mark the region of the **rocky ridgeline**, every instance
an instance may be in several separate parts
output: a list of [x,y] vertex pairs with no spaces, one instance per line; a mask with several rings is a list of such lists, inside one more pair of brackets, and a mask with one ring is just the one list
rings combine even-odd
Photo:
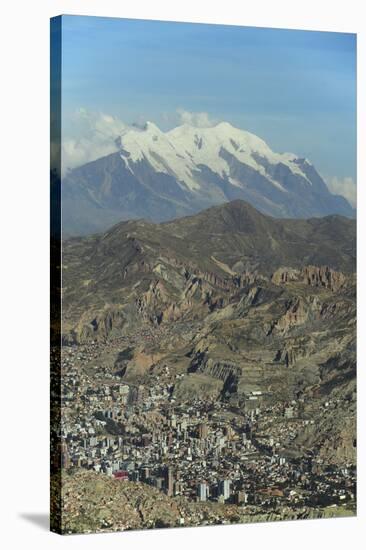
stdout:
[[[127,327],[134,328],[140,321],[157,324],[185,319],[200,319],[239,300],[248,295],[247,307],[258,306],[263,293],[249,290],[254,286],[273,292],[270,286],[279,288],[305,285],[311,288],[336,292],[347,286],[350,274],[355,272],[355,223],[349,220],[328,218],[324,220],[277,220],[262,215],[243,201],[233,201],[191,216],[163,224],[152,224],[142,220],[119,223],[105,233],[86,238],[66,240],[63,246],[63,330],[70,333],[72,341],[105,338]],[[301,311],[288,315],[290,325]],[[307,266],[303,267],[303,257],[308,257]]]
[[[197,309],[201,308],[201,314],[206,314],[214,310],[225,307],[233,296],[237,294],[239,290],[253,283],[259,279],[258,274],[248,272],[232,277],[223,278],[212,272],[190,269],[181,266],[180,275],[184,274],[184,279],[169,274],[166,268],[162,268],[162,264],[153,268],[154,275],[161,274],[162,278],[151,282],[147,291],[136,298],[136,306],[139,313],[144,319],[156,323],[177,321],[190,312],[197,314]],[[173,286],[173,292],[168,290],[168,285]],[[179,300],[174,299],[175,295],[179,295]]]
[[290,300],[287,306],[286,313],[273,323],[273,324],[269,333],[270,334],[275,330],[281,332],[287,332],[291,328],[295,326],[305,324],[309,317],[309,309],[310,309],[304,299],[300,298],[295,298]]
[[[166,265],[159,264],[154,267],[145,262],[145,272],[154,276],[146,291],[139,293],[137,288],[135,302],[136,313],[146,322],[156,325],[167,322],[174,322],[190,316],[202,318],[215,310],[224,308],[230,303],[237,301],[238,307],[242,306],[251,307],[269,298],[268,280],[256,272],[248,272],[223,278],[211,272],[179,266],[179,273],[171,273]],[[327,267],[306,266],[303,270],[281,268],[274,272],[270,280],[278,287],[292,282],[316,288],[326,289],[335,292],[345,287],[347,279],[343,273],[335,271]],[[271,334],[275,331],[284,333],[293,327],[306,323],[310,318],[333,315],[336,304],[327,304],[322,306],[316,296],[306,300],[301,297],[294,296],[286,305],[286,310],[280,317],[271,322],[267,334]],[[88,323],[82,325],[74,335],[74,339],[81,341],[97,338],[107,338],[113,330],[117,331],[123,329],[128,315],[124,309],[113,306],[105,308]]]
[[[146,319],[157,323],[177,321],[191,311],[195,316],[205,315],[215,310],[224,308],[239,295],[242,290],[249,287],[247,305],[251,305],[256,302],[259,295],[264,289],[259,286],[251,286],[260,283],[265,283],[269,280],[255,271],[247,271],[229,276],[223,277],[212,271],[203,271],[191,265],[184,265],[180,262],[172,261],[168,263],[159,263],[150,271],[160,278],[151,282],[148,290],[136,299],[137,311]],[[178,269],[178,275],[169,271],[170,264]],[[180,297],[176,301],[176,295]]]
[[317,266],[309,265],[300,270],[289,268],[279,268],[272,274],[271,281],[277,285],[293,282],[301,282],[310,286],[326,288],[332,291],[337,291],[345,285],[346,281],[346,276],[341,272],[336,271],[327,266]]
[[284,346],[279,349],[276,353],[274,358],[274,362],[283,363],[286,367],[290,367],[294,366],[297,362],[299,360],[309,356],[314,353],[316,348],[313,339],[310,337],[303,337],[301,338],[287,338],[284,343]]
[[295,296],[286,303],[284,313],[278,318],[273,320],[268,331],[268,335],[275,333],[287,333],[290,329],[310,322],[322,320],[328,320],[335,316],[341,309],[347,310],[349,307],[341,298],[336,302],[323,302],[317,295],[313,296],[311,295],[305,298]]
[[215,360],[204,354],[198,354],[192,362],[191,371],[194,372],[200,372],[218,379],[225,383],[229,381],[233,384],[237,382],[242,373],[242,368],[233,362],[222,360]]

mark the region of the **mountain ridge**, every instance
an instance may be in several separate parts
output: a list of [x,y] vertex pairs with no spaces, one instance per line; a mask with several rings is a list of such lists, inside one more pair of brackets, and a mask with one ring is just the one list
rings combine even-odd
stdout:
[[148,122],[144,128],[127,128],[116,141],[118,151],[72,170],[62,180],[63,208],[63,230],[66,235],[85,234],[104,230],[118,221],[143,217],[159,222],[169,220],[196,213],[208,207],[240,199],[247,201],[263,213],[281,218],[297,218],[320,217],[331,214],[340,214],[353,218],[354,210],[344,198],[330,193],[325,183],[314,167],[308,160],[289,153],[274,153],[261,138],[223,122],[211,128],[198,128],[186,124],[164,133],[155,124]]
[[[134,220],[117,224],[104,233],[86,237],[75,237],[64,241],[63,248],[64,311],[71,315],[67,324],[71,330],[91,324],[93,317],[115,315],[138,320],[141,311],[152,309],[158,311],[152,304],[182,304],[191,309],[191,298],[187,297],[195,289],[206,308],[205,292],[216,293],[237,292],[246,281],[281,279],[306,279],[310,276],[325,285],[343,283],[344,277],[354,279],[356,250],[355,221],[338,217],[304,220],[281,220],[263,215],[242,200],[211,208],[195,215],[160,224]],[[131,318],[131,306],[134,312]]]

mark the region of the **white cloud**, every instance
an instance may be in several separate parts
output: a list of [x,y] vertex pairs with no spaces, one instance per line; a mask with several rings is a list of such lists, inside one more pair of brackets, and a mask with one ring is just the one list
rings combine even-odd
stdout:
[[182,109],[176,109],[179,116],[181,124],[185,123],[189,124],[193,126],[202,128],[215,126],[218,122],[218,120],[214,119],[206,112],[193,112]]
[[118,119],[107,114],[91,112],[84,109],[79,109],[71,118],[68,122],[69,131],[62,141],[62,173],[65,174],[68,169],[71,169],[117,151],[115,140],[126,129],[126,125]]
[[336,177],[328,178],[327,177],[326,181],[328,188],[332,194],[340,195],[346,198],[353,207],[356,207],[357,191],[357,185],[351,177],[340,178]]
[[[64,175],[69,170],[110,154],[118,150],[116,140],[129,126],[119,119],[108,114],[100,112],[94,112],[82,108],[69,116],[65,122],[65,129],[63,133],[62,146],[62,174]],[[211,127],[218,123],[218,120],[213,119],[207,112],[192,112],[182,109],[177,109],[177,111],[172,113],[164,113],[162,118],[164,122],[170,125],[186,123],[198,127]],[[137,122],[146,122],[142,119]]]

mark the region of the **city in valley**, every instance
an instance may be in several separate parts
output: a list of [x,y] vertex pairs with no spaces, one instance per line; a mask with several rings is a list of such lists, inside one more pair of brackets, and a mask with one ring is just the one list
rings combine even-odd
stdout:
[[[65,532],[208,524],[354,515],[356,503],[355,366],[355,280],[348,242],[339,246],[334,268],[300,264],[305,245],[286,248],[288,267],[275,267],[276,255],[263,251],[262,263],[247,257],[244,271],[242,257],[248,244],[236,219],[251,216],[254,225],[270,220],[273,238],[280,238],[276,225],[286,223],[263,217],[240,200],[174,223],[151,226],[145,222],[123,222],[102,238],[72,239],[64,244],[64,339],[61,356],[61,431],[59,444],[62,473],[62,512]],[[222,214],[229,227],[202,248],[203,232],[213,215],[216,223]],[[193,237],[188,250],[174,243],[175,223],[187,225]],[[117,263],[113,260],[122,246],[123,254]],[[224,253],[227,240],[237,243]],[[333,245],[330,227],[327,254]],[[322,252],[314,247],[314,259]]]
[[[253,391],[246,397],[244,411],[227,401],[195,399],[187,403],[176,403],[174,396],[174,384],[183,378],[184,374],[171,375],[167,366],[163,368],[161,374],[150,376],[147,384],[131,385],[122,383],[119,375],[101,371],[94,379],[88,372],[88,364],[98,357],[101,345],[93,344],[63,350],[62,377],[63,430],[62,459],[64,469],[79,467],[109,476],[122,482],[128,480],[145,483],[165,492],[169,496],[184,496],[193,501],[230,503],[242,506],[259,505],[265,510],[287,505],[300,513],[306,507],[347,505],[351,510],[355,497],[355,468],[352,463],[339,467],[331,466],[310,452],[301,458],[283,449],[309,426],[315,422],[311,415],[304,413],[304,399],[300,398],[284,404],[268,405],[261,391]],[[318,408],[317,414],[332,416],[337,409],[337,400],[318,404],[315,399],[312,405]],[[182,516],[179,524],[185,524]],[[149,336],[143,333],[139,337]]]

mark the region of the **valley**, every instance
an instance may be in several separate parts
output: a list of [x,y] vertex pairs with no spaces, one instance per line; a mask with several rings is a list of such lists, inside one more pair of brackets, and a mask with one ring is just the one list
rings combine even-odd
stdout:
[[[65,532],[158,526],[203,524],[344,515],[355,513],[356,459],[356,332],[355,221],[337,216],[305,220],[286,220],[267,217],[240,199],[173,222],[154,224],[143,220],[122,222],[100,235],[66,240],[63,245],[63,342],[61,367],[63,416],[62,423],[62,459],[66,474],[63,493]],[[149,503],[141,518],[121,517],[113,523],[109,504],[101,515],[89,508],[85,525],[81,522],[83,497],[74,497],[97,474],[99,496],[122,491],[126,499],[148,487]]]

